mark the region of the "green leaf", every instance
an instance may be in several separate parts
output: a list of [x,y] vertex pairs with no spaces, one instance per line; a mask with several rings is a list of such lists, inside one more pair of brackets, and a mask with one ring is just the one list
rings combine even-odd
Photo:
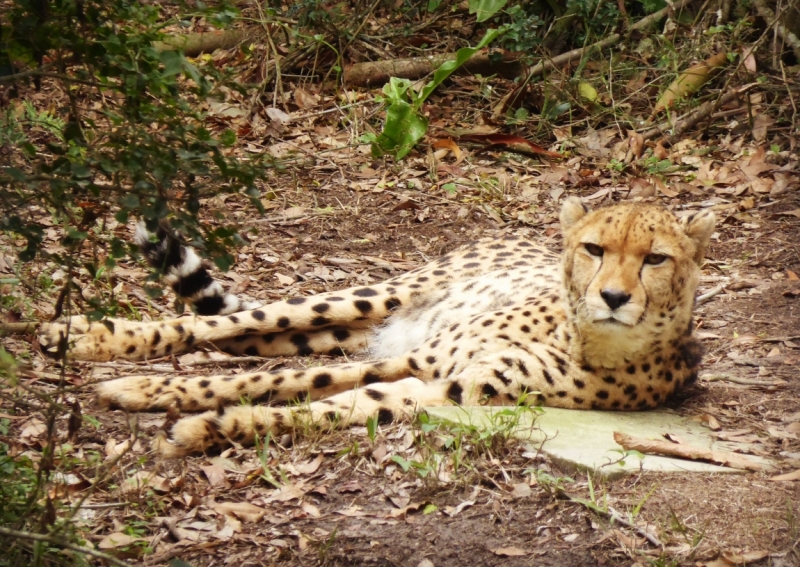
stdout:
[[435,512],[439,509],[436,505],[432,504],[429,504],[424,507],[423,511],[423,515],[427,515]]
[[407,102],[408,100],[407,93],[411,86],[411,82],[407,79],[403,79],[395,77],[391,77],[389,83],[385,84],[382,90],[387,97],[387,101],[390,105],[396,102]]
[[236,142],[237,137],[234,131],[230,129],[227,129],[221,133],[219,140],[225,146],[229,147],[233,146]]
[[213,259],[214,264],[223,272],[227,272],[234,263],[234,258],[229,254],[223,254],[225,255],[218,256]]
[[412,462],[406,460],[398,455],[393,455],[391,460],[397,464],[402,468],[403,472],[408,472],[412,465]]
[[179,51],[167,50],[159,54],[160,61],[164,65],[164,69],[162,73],[162,77],[170,77],[182,73],[184,69],[184,57]]
[[387,109],[387,119],[383,131],[372,146],[372,155],[378,158],[386,153],[392,153],[395,159],[399,160],[406,156],[427,131],[428,125],[427,118],[417,113],[415,109],[407,103],[402,101],[397,101]]
[[506,5],[507,0],[469,0],[468,5],[470,14],[477,14],[477,22],[479,23],[485,21],[494,15]]
[[474,47],[467,47],[459,49],[456,54],[456,58],[441,65],[434,73],[434,78],[423,89],[414,102],[415,102],[415,109],[418,111],[422,104],[439,85],[468,60],[479,50],[485,47],[504,32],[504,29],[489,29],[479,43]]
[[24,182],[27,178],[25,174],[20,170],[16,168],[12,167],[8,167],[3,170],[16,181]]
[[130,209],[135,209],[140,205],[140,201],[138,196],[134,194],[128,193],[119,199],[120,205]]
[[71,165],[71,169],[73,177],[80,179],[85,179],[91,177],[91,172],[88,167],[82,164],[73,162]]

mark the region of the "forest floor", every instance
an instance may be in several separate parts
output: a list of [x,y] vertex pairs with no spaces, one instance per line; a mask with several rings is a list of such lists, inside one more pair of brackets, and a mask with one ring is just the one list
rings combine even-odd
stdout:
[[[283,171],[270,171],[260,183],[267,215],[259,217],[242,197],[222,195],[204,202],[204,210],[226,210],[226,220],[238,222],[249,241],[235,252],[237,265],[219,278],[240,295],[267,302],[378,281],[409,270],[476,238],[513,233],[559,250],[557,211],[564,196],[579,195],[592,207],[633,199],[659,203],[679,213],[712,206],[720,219],[705,261],[699,294],[718,292],[697,308],[696,324],[706,350],[700,380],[674,410],[707,423],[719,439],[749,441],[757,454],[775,459],[776,471],[738,474],[634,474],[617,480],[589,479],[584,472],[560,470],[530,447],[497,431],[487,440],[465,431],[462,465],[453,466],[454,451],[440,445],[416,423],[384,426],[373,436],[365,428],[312,432],[260,448],[233,448],[219,455],[161,461],[148,446],[165,420],[163,414],[126,415],[94,408],[88,382],[133,374],[225,374],[279,366],[300,368],[333,361],[324,357],[242,361],[215,353],[195,353],[144,363],[70,363],[64,374],[86,419],[63,454],[51,493],[72,507],[84,497],[75,518],[87,538],[101,550],[136,564],[161,565],[177,558],[195,565],[378,565],[447,566],[766,565],[785,567],[800,565],[800,481],[779,481],[773,477],[800,469],[800,207],[796,141],[789,128],[753,118],[787,110],[760,95],[726,106],[710,131],[697,130],[669,148],[654,144],[632,151],[636,140],[611,118],[593,127],[563,127],[546,147],[566,154],[560,161],[444,144],[437,149],[426,144],[398,165],[375,160],[346,123],[368,118],[370,93],[320,97],[299,86],[291,94],[295,103],[278,131],[270,123],[253,124],[234,151],[269,151],[278,158],[295,160]],[[0,276],[22,275],[25,283],[9,292],[25,305],[23,315],[46,320],[65,274],[45,262],[17,265],[19,240],[0,234]],[[133,260],[122,262],[107,281],[80,275],[84,295],[115,293],[117,301],[146,320],[174,316],[170,295],[150,302],[141,288],[149,270]],[[482,78],[457,77],[430,104],[431,141],[447,138],[443,130],[469,126],[484,133],[496,131],[469,102],[482,91]],[[34,336],[4,337],[4,347],[19,358],[21,384],[47,392],[63,370],[39,352]],[[36,402],[11,408],[5,396],[0,416],[11,421],[5,440],[19,455],[41,452],[44,418]],[[613,522],[566,495],[615,509],[640,531]],[[233,99],[227,106],[208,109],[234,128],[241,116]],[[97,462],[119,457],[102,482],[92,485]],[[105,218],[105,228],[127,239],[132,229]],[[45,247],[59,247],[60,231],[56,225],[46,233]],[[641,537],[642,529],[659,538],[662,548]],[[29,98],[57,96],[45,87]],[[422,467],[441,458],[439,471]],[[401,462],[419,464],[404,472]]]

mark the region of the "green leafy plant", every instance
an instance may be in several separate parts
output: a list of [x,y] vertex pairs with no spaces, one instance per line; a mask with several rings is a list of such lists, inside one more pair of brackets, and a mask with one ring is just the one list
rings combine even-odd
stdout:
[[[52,112],[38,112],[23,105],[23,112],[6,113],[0,124],[4,144],[16,151],[20,159],[0,169],[0,229],[16,233],[28,242],[20,257],[25,262],[40,254],[44,226],[41,212],[49,213],[66,235],[63,252],[50,250],[47,257],[60,264],[69,265],[73,252],[89,240],[107,250],[105,266],[110,268],[128,249],[118,238],[101,236],[93,228],[97,219],[111,213],[122,224],[132,215],[141,216],[151,229],[164,217],[173,216],[173,224],[209,254],[221,269],[226,269],[234,260],[225,250],[236,242],[236,229],[223,223],[217,229],[204,226],[198,218],[202,199],[223,192],[246,194],[257,209],[261,207],[254,181],[268,163],[256,156],[243,162],[229,153],[237,135],[230,129],[211,129],[198,101],[224,98],[226,92],[244,89],[209,62],[189,61],[181,52],[156,48],[165,37],[159,8],[127,0],[50,3],[44,12],[33,0],[14,0],[1,26],[5,48],[34,67],[29,72],[3,77],[4,83],[44,79],[60,82],[67,99]],[[230,7],[222,6],[204,13],[209,21],[226,22],[235,14]],[[88,98],[105,101],[101,109],[90,112],[80,102]],[[40,62],[42,53],[48,53],[49,64]],[[96,274],[101,265],[87,267]]]
[[434,72],[433,79],[426,84],[419,93],[414,91],[411,81],[394,77],[384,86],[383,91],[387,105],[386,120],[383,131],[372,144],[372,153],[375,158],[390,153],[396,160],[400,160],[407,155],[426,133],[428,128],[428,120],[421,112],[422,105],[438,86],[467,61],[475,53],[488,45],[501,34],[503,30],[489,29],[476,47],[466,47],[458,50],[455,58],[440,65]]

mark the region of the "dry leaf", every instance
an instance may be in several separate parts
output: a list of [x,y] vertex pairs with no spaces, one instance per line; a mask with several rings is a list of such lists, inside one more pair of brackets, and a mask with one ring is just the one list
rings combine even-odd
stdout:
[[679,191],[678,191],[666,184],[658,178],[653,179],[654,184],[660,193],[670,198],[673,198],[679,195]]
[[224,486],[229,485],[225,470],[219,464],[209,464],[211,465],[201,466],[200,469],[205,475],[210,485],[215,486]]
[[317,471],[322,462],[324,458],[322,452],[314,459],[304,463],[295,464],[294,467],[296,471],[300,474],[312,474]]
[[499,556],[511,557],[516,556],[524,556],[530,553],[518,547],[499,547],[501,548],[492,549],[491,551]]
[[319,508],[315,505],[309,502],[304,501],[301,506],[302,510],[309,516],[315,518],[319,518],[321,515]]
[[727,550],[722,552],[722,557],[728,561],[736,565],[747,565],[765,558],[769,556],[769,552],[764,550],[740,552],[737,551]]
[[454,507],[448,506],[444,506],[443,513],[451,517],[454,517],[467,507],[475,505],[475,500],[469,500],[465,501]]
[[532,492],[530,486],[526,483],[518,483],[513,486],[512,496],[516,498],[522,498],[529,497]]
[[720,431],[721,427],[717,420],[713,416],[706,414],[699,417],[700,422],[705,425],[710,429],[714,431]]
[[453,154],[456,159],[456,164],[460,163],[463,159],[463,155],[459,147],[453,140],[448,138],[449,139],[442,139],[435,141],[432,145],[432,147],[436,148],[449,150]]
[[120,443],[116,443],[113,439],[109,439],[106,444],[104,449],[106,456],[106,461],[120,457],[122,455],[129,450],[131,444],[131,440],[126,440]]
[[274,273],[276,278],[282,286],[287,286],[291,285],[295,283],[295,279],[291,277],[278,273]]
[[18,436],[22,442],[28,442],[35,438],[39,437],[45,433],[47,429],[44,423],[37,419],[34,418],[27,422],[27,423]]
[[290,500],[302,498],[306,491],[302,485],[284,485],[279,489],[273,492],[273,493],[267,500],[267,502],[271,502],[276,501],[281,502],[285,502]]
[[243,522],[252,523],[258,523],[268,512],[264,509],[247,502],[227,502],[225,503],[219,503],[213,506],[214,511],[221,515],[228,516],[234,516]]
[[751,73],[757,73],[757,65],[756,60],[753,54],[753,47],[747,46],[742,48],[742,52],[741,56],[744,67]]
[[295,102],[299,108],[304,109],[312,108],[318,105],[320,101],[320,95],[312,94],[299,87],[294,90],[293,97]]
[[763,143],[767,139],[768,129],[775,121],[772,117],[766,114],[761,114],[756,116],[753,122],[752,136],[755,141],[759,143]]
[[363,490],[361,484],[356,480],[352,480],[339,487],[337,490],[340,493],[352,493],[359,492]]
[[142,538],[132,536],[122,533],[113,533],[106,536],[98,543],[98,549],[113,549],[128,546],[137,541],[143,541]]

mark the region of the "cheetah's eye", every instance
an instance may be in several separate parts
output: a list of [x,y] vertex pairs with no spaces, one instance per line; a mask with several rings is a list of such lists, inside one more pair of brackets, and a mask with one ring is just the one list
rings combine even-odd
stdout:
[[648,254],[644,259],[644,264],[653,265],[658,265],[663,263],[667,258],[667,256],[662,254]]
[[604,249],[600,246],[595,244],[589,243],[585,243],[584,246],[587,252],[591,255],[597,257],[602,257],[604,253]]

